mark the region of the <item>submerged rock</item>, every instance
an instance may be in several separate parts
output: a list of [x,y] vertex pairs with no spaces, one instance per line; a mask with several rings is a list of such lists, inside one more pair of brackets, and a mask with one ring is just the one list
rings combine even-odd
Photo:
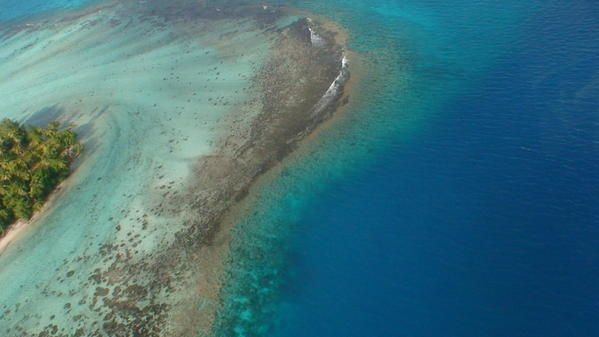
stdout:
[[[306,19],[291,20],[283,10],[275,7],[224,1],[128,1],[96,4],[88,8],[5,28],[1,36],[0,52],[10,51],[13,56],[0,66],[0,75],[11,80],[0,84],[1,105],[12,105],[25,112],[19,118],[30,118],[47,106],[60,106],[59,118],[80,128],[87,150],[76,174],[69,181],[55,207],[43,220],[55,230],[49,233],[32,233],[19,246],[37,246],[38,250],[11,249],[0,256],[2,264],[19,253],[20,266],[8,263],[0,275],[0,300],[9,314],[0,317],[0,326],[8,328],[4,336],[188,336],[210,331],[218,301],[218,293],[227,244],[217,236],[228,210],[246,196],[253,181],[277,163],[337,108],[349,75],[342,50],[333,33]],[[70,305],[56,311],[53,296]],[[25,270],[45,270],[41,273],[29,273]],[[314,33],[322,40],[314,44]]]

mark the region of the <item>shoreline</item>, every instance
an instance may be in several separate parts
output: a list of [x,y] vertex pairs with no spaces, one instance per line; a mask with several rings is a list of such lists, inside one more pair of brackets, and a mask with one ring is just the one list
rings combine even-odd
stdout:
[[31,228],[31,226],[41,219],[54,207],[57,200],[64,190],[75,171],[72,171],[65,181],[61,182],[48,197],[42,208],[35,212],[30,219],[26,220],[19,219],[14,223],[9,226],[3,236],[0,237],[0,256],[4,253],[7,248],[14,242],[19,240],[26,232],[26,230]]
[[12,242],[14,240],[18,239],[19,236],[27,226],[30,223],[31,219],[28,221],[18,220],[18,221],[10,225],[7,229],[5,233],[0,239],[0,256],[4,251]]
[[[100,248],[94,256],[85,252],[67,256],[74,261],[86,261],[93,258],[103,262],[89,267],[72,263],[64,266],[64,271],[75,270],[84,278],[67,283],[74,289],[86,288],[91,290],[71,299],[69,303],[83,303],[77,312],[63,314],[66,319],[78,312],[89,313],[76,325],[88,332],[101,331],[108,334],[139,334],[143,336],[185,336],[200,330],[210,334],[219,306],[219,297],[228,255],[230,232],[236,215],[252,200],[262,181],[278,168],[304,141],[308,141],[347,104],[350,86],[355,80],[344,58],[352,54],[346,47],[344,33],[333,31],[334,23],[300,17],[281,26],[276,24],[287,16],[282,8],[257,6],[218,8],[186,2],[182,6],[158,3],[148,8],[133,2],[115,5],[111,1],[100,9],[86,8],[70,14],[69,18],[93,18],[97,11],[117,18],[132,13],[151,27],[170,27],[184,35],[213,23],[248,21],[269,45],[263,61],[253,70],[246,93],[252,102],[230,109],[219,129],[213,148],[209,154],[196,157],[190,164],[190,174],[173,191],[157,193],[143,211],[150,217],[160,217],[177,221],[177,227],[160,227],[160,232],[173,238],[164,240],[150,250],[138,254],[136,248],[148,234],[146,214],[136,219],[139,227],[130,227],[120,233],[121,225],[117,218],[114,224],[116,231],[104,240],[89,241]],[[217,39],[207,41],[223,58],[232,51],[221,48],[222,33]],[[31,226],[23,223],[6,242],[5,247],[9,247]],[[64,188],[60,188],[47,202],[48,208]],[[68,27],[71,19],[60,17],[57,22]],[[33,24],[22,28],[27,32],[40,27]],[[37,324],[45,332],[53,328]],[[39,216],[47,214],[45,206]]]

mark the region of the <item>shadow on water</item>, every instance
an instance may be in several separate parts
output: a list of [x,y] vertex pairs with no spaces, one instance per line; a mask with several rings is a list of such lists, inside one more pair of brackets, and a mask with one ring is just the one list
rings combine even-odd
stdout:
[[42,127],[47,125],[51,122],[57,121],[65,111],[59,104],[56,104],[51,106],[43,108],[33,113],[32,115],[28,116],[24,122],[26,124],[38,127]]

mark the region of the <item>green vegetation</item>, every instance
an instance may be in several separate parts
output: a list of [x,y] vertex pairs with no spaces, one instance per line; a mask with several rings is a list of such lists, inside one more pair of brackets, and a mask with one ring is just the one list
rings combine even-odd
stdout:
[[25,127],[9,119],[5,119],[0,122],[0,235],[2,235],[8,226],[18,219],[29,219],[35,211],[41,208],[51,191],[70,174],[70,163],[78,156],[81,150],[81,146],[77,141],[77,135],[70,129],[60,130],[57,122],[50,123],[47,127]]

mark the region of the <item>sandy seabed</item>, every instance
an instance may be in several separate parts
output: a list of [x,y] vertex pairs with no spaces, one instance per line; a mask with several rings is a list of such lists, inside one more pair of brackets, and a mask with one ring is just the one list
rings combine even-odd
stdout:
[[0,255],[0,333],[5,336],[178,336],[209,335],[218,300],[222,264],[227,252],[227,237],[218,231],[227,211],[246,195],[253,181],[283,158],[338,107],[349,74],[342,44],[330,26],[276,8],[205,2],[177,1],[168,2],[104,2],[76,12],[59,13],[0,27],[0,109],[2,116],[33,124],[43,124],[55,119],[74,126],[85,146],[85,152],[54,202],[33,222],[21,230]]

